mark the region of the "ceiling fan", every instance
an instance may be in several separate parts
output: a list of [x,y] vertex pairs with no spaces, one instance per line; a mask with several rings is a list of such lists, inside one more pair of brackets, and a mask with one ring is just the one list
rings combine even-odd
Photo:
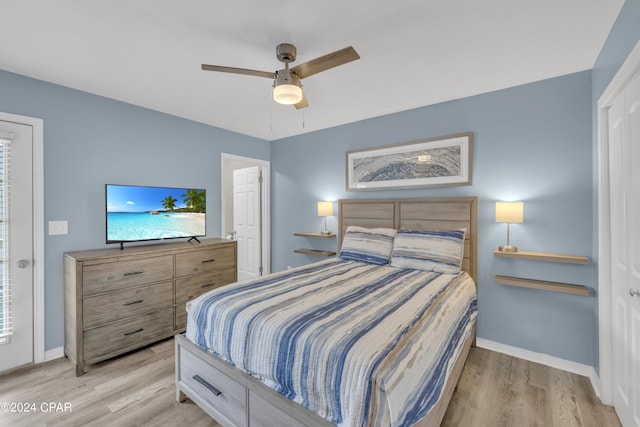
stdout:
[[323,71],[342,65],[360,58],[354,48],[350,46],[317,58],[289,69],[289,64],[295,61],[297,51],[295,45],[284,43],[276,46],[276,53],[278,60],[285,63],[285,68],[274,72],[270,72],[232,67],[202,64],[202,70],[242,74],[268,78],[273,79],[273,95],[276,102],[283,104],[293,104],[296,109],[306,108],[309,104],[302,90],[301,79],[306,78]]

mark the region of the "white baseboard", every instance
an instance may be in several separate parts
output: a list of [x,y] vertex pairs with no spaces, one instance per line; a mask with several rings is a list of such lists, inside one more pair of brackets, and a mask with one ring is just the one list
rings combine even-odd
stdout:
[[44,358],[44,362],[64,357],[64,347],[60,347],[49,350],[46,350],[45,353]]
[[535,352],[512,346],[481,338],[476,338],[476,346],[482,348],[498,352],[529,361],[542,364],[554,368],[569,372],[589,378],[594,391],[599,399],[601,394],[600,380],[594,368],[591,366],[575,362],[545,354]]

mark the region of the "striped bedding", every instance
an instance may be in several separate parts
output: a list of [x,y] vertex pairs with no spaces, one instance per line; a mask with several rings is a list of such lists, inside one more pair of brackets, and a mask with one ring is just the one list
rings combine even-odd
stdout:
[[374,265],[334,258],[328,260],[216,289],[190,302],[187,307],[188,319],[186,336],[191,341],[258,379],[281,394],[339,426],[409,426],[424,417],[439,399],[448,375],[461,351],[465,338],[471,334],[476,315],[476,291],[472,280],[466,273],[446,274]]

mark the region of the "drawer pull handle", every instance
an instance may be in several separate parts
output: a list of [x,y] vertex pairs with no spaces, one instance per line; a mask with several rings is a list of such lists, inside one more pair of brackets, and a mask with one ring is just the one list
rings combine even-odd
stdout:
[[136,275],[143,274],[143,271],[135,271],[131,272],[127,272],[122,275],[126,276],[131,276]]
[[139,329],[131,332],[125,333],[124,332],[124,336],[129,336],[143,331],[144,329],[145,328],[141,328]]
[[207,260],[203,260],[200,262],[204,264],[207,263],[215,262],[215,259],[211,259]]
[[125,303],[124,302],[123,306],[128,306],[141,303],[144,301],[141,298],[140,300],[136,300],[131,302]]
[[201,285],[202,288],[206,288],[209,287],[214,286],[217,284],[214,282],[212,283],[210,283]]
[[216,396],[218,396],[222,394],[222,392],[214,386],[198,375],[194,375],[196,376],[193,376],[193,379],[201,384],[209,390]]

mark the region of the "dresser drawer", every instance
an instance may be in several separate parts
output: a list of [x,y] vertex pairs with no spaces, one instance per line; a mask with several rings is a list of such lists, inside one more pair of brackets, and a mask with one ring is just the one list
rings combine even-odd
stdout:
[[205,362],[198,357],[180,347],[180,356],[181,364],[178,381],[182,383],[192,390],[210,406],[229,420],[234,426],[246,426],[246,390],[244,386]]
[[235,269],[227,269],[221,270],[180,279],[176,279],[176,304],[183,304],[192,299],[197,297],[202,294],[218,287],[224,285],[234,282],[236,275]]
[[121,319],[147,312],[156,310],[173,305],[173,282],[169,281],[147,286],[130,288],[125,290],[92,296],[84,298],[83,303],[83,322],[85,330],[90,328]]
[[236,273],[234,269],[227,269],[179,279],[176,280],[176,288],[175,292],[176,298],[175,329],[182,329],[186,327],[187,316],[186,311],[186,302],[199,296],[204,293],[235,281]]
[[236,269],[235,258],[235,246],[230,245],[218,248],[210,248],[195,252],[178,254],[176,256],[176,276],[178,277],[208,272],[219,269],[228,268]]
[[82,278],[83,284],[83,296],[126,288],[133,286],[147,284],[164,280],[170,280],[173,276],[173,257],[169,255],[150,258],[145,258],[98,264],[84,266]]
[[84,358],[87,363],[93,363],[125,352],[135,347],[156,341],[159,336],[170,336],[173,332],[173,307],[168,308],[145,314],[132,318],[119,321],[106,325],[84,331]]

